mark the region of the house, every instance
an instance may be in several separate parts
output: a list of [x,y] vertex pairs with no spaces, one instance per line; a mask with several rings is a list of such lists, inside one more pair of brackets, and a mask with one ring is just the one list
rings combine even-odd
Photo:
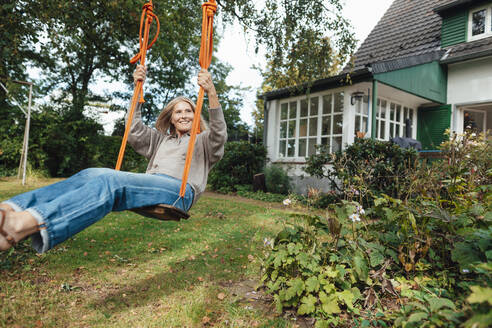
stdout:
[[293,94],[292,88],[279,89],[264,94],[265,104],[265,143],[270,161],[288,168],[298,192],[305,193],[308,185],[326,190],[326,183],[310,177],[306,178],[302,168],[308,156],[315,153],[315,145],[320,144],[328,145],[333,153],[354,142],[357,132],[365,133],[365,137],[386,140],[396,136],[406,136],[419,140],[424,150],[435,150],[444,138],[444,131],[449,128],[461,134],[466,126],[481,132],[492,128],[492,1],[464,0],[395,0],[355,54],[355,62],[350,71],[350,83],[344,83],[348,71],[343,71],[340,75],[315,81],[307,94]]

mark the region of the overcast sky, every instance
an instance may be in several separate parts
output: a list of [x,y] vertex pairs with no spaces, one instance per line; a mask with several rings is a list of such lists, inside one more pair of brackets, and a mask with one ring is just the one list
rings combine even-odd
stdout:
[[[251,125],[253,121],[251,115],[254,105],[256,90],[261,84],[261,78],[258,72],[252,68],[253,65],[262,66],[264,58],[254,54],[254,43],[248,43],[241,29],[239,28],[228,28],[223,34],[216,56],[231,65],[233,69],[228,78],[228,83],[245,87],[252,87],[251,91],[244,94],[245,100],[244,107],[241,111],[241,119]],[[345,0],[344,14],[352,23],[356,37],[359,41],[359,45],[367,36],[391,4],[393,0]]]

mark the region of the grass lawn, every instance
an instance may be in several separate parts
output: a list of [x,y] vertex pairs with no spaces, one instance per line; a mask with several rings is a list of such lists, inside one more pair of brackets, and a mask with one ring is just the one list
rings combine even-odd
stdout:
[[[285,215],[275,204],[206,193],[192,210],[190,219],[182,222],[165,222],[144,218],[130,211],[112,213],[96,224],[45,254],[38,255],[29,247],[30,241],[23,242],[13,250],[0,254],[0,327],[8,327],[227,327],[294,327],[292,323],[275,315],[273,307],[254,291],[260,272],[259,258],[262,254],[264,237],[271,238],[281,229]],[[22,187],[18,181],[2,179],[0,183],[0,199],[3,200],[16,194],[54,182],[54,179],[32,181],[28,187]]]

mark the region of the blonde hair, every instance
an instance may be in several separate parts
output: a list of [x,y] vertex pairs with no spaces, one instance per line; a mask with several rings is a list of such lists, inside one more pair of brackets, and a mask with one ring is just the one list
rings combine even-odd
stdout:
[[[180,96],[171,100],[164,108],[157,119],[155,126],[157,130],[166,135],[175,135],[176,131],[175,127],[171,122],[171,118],[176,105],[181,102],[189,103],[194,113],[196,107],[195,103],[190,99],[186,97]],[[200,124],[200,130],[201,132],[205,131],[208,127],[206,122],[201,115]]]

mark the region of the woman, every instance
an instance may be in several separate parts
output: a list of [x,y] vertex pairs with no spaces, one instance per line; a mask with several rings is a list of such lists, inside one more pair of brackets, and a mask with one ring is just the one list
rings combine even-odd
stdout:
[[[145,174],[124,172],[101,168],[92,168],[84,170],[61,182],[16,196],[0,204],[0,250],[6,250],[22,239],[31,236],[33,246],[38,252],[43,253],[101,219],[111,211],[119,211],[158,204],[172,204],[178,199],[183,169],[186,156],[195,107],[192,101],[184,97],[178,97],[170,102],[163,110],[156,122],[156,129],[145,126],[141,120],[140,106],[137,106],[127,142],[139,153],[149,159],[149,165]],[[226,125],[222,111],[210,73],[203,68],[198,75],[198,83],[208,95],[209,103],[209,129],[205,124],[201,125],[201,132],[197,137],[184,202],[180,201],[175,205],[186,211],[196,202],[206,186],[208,174],[213,165],[223,157],[224,145],[227,139]],[[145,80],[146,72],[144,67],[138,66],[134,74],[134,81]]]

